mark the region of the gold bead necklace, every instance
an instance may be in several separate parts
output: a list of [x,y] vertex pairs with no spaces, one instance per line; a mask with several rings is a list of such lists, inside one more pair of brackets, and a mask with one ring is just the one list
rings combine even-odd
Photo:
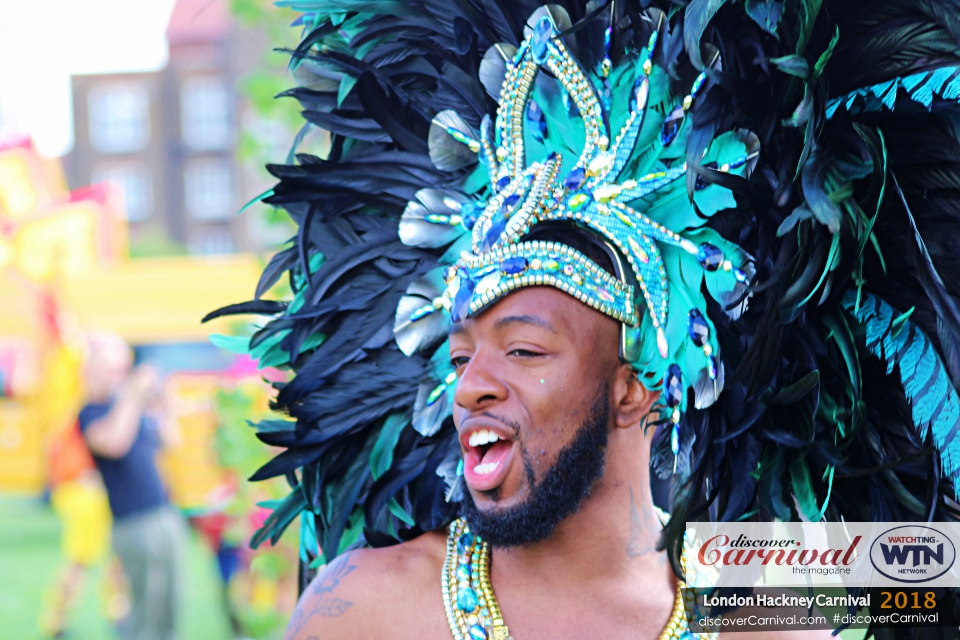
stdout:
[[[512,640],[503,618],[489,579],[490,545],[471,532],[464,519],[458,519],[450,525],[443,571],[442,592],[445,611],[454,640]],[[694,610],[693,591],[684,591],[678,586],[671,615],[666,626],[660,635],[658,640],[680,640],[693,637],[689,632],[685,610]]]

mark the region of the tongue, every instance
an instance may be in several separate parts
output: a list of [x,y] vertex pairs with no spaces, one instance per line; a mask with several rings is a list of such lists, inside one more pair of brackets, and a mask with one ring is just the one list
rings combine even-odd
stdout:
[[512,445],[512,441],[502,440],[502,439],[490,445],[488,449],[484,452],[480,462],[482,464],[498,464],[506,455],[509,451]]

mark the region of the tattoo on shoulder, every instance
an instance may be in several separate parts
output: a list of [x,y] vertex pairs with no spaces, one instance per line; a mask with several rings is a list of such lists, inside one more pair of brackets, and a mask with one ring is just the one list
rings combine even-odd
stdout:
[[[314,597],[308,607],[298,607],[290,621],[289,630],[292,635],[298,633],[309,620],[315,616],[326,617],[338,617],[347,611],[354,603],[333,596],[334,592],[343,579],[358,566],[349,562],[349,553],[338,557],[328,564],[323,571],[308,588],[307,592]],[[315,636],[311,636],[308,640],[314,640]]]

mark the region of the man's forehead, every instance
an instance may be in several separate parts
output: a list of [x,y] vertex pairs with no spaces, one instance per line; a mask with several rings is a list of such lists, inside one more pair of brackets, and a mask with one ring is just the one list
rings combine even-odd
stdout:
[[566,293],[551,287],[530,287],[514,291],[499,299],[480,312],[453,324],[450,331],[450,335],[463,335],[478,327],[501,331],[518,326],[529,326],[539,328],[557,334],[569,332],[584,313],[593,310]]

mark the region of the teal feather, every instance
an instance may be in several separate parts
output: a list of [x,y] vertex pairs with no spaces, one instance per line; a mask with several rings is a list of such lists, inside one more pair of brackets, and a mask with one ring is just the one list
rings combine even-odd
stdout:
[[929,109],[935,97],[947,100],[960,101],[960,66],[947,66],[930,71],[920,72],[858,89],[827,101],[826,116],[831,119],[839,108],[852,113],[888,110],[893,110],[899,88],[906,90],[910,99]]
[[[858,308],[856,291],[849,291],[844,298],[843,305],[865,328],[866,346],[871,352],[886,363],[889,375],[897,364],[906,396],[911,403],[913,420],[921,437],[926,438],[929,431],[942,459],[944,474],[955,480],[960,474],[960,397],[950,380],[948,372],[934,346],[923,332],[908,320],[903,320],[898,327],[896,320],[901,315],[880,298],[872,294],[864,293]],[[955,486],[955,493],[960,498],[960,486]]]

